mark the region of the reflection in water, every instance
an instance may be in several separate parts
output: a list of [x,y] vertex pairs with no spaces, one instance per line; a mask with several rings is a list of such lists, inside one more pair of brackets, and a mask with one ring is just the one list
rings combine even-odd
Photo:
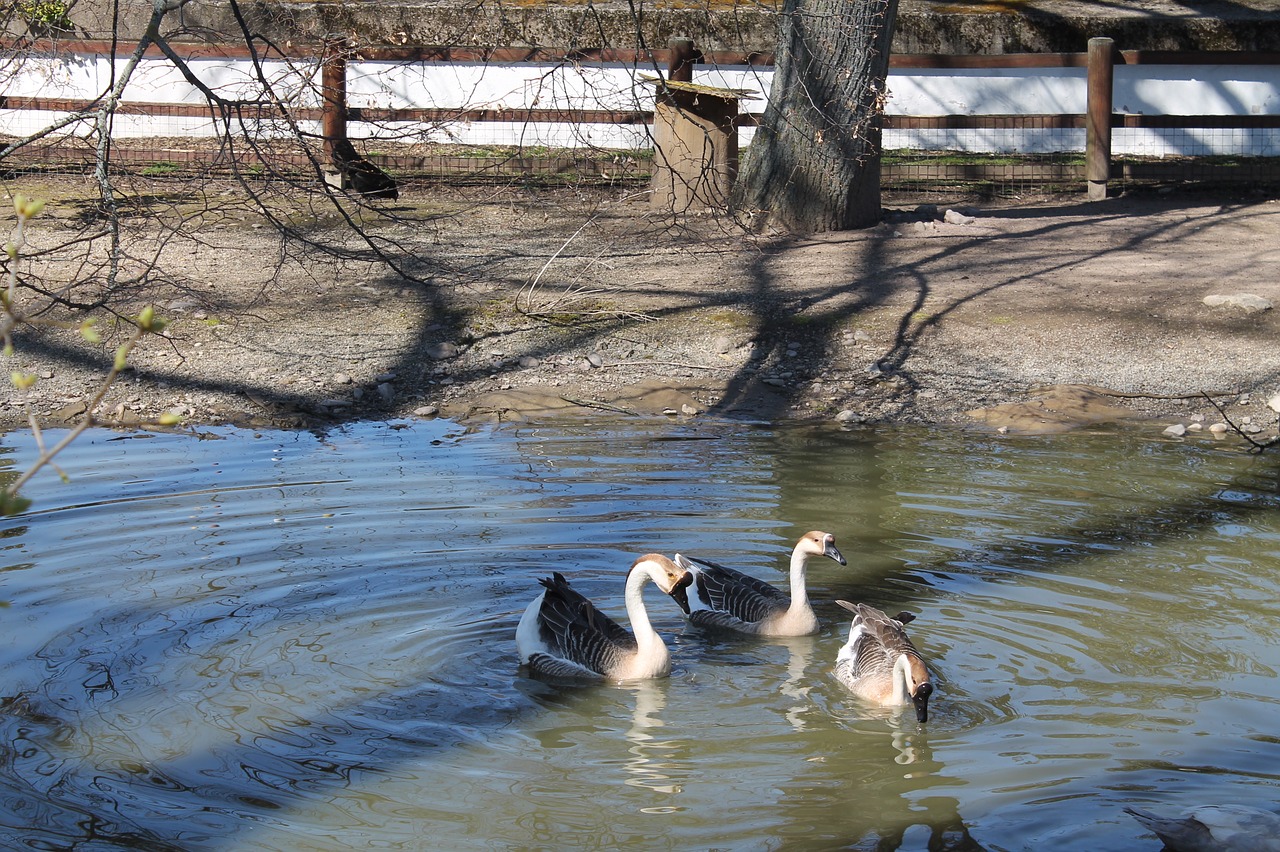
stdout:
[[776,637],[768,641],[788,647],[789,657],[786,668],[786,677],[779,688],[780,693],[798,702],[786,708],[785,717],[795,732],[806,730],[805,714],[811,710],[812,705],[808,698],[811,687],[810,671],[815,651],[815,638],[810,636]]
[[[1201,799],[1263,805],[1280,761],[1273,721],[1280,697],[1280,505],[1270,460],[1244,458],[1215,445],[1086,433],[1025,440],[916,430],[857,432],[631,423],[619,428],[462,430],[440,423],[354,426],[323,436],[224,430],[217,442],[170,434],[117,443],[93,432],[65,461],[74,482],[43,481],[33,492],[39,512],[0,524],[0,765],[0,846],[7,848],[134,848],[226,852],[424,848],[474,849],[567,847],[977,849],[1147,849],[1141,828],[1121,812],[1139,789],[1177,809]],[[650,613],[674,654],[672,679],[623,687],[555,688],[519,676],[511,635],[538,577],[564,570],[608,611],[621,611],[619,572],[638,552],[672,552],[697,540],[763,579],[784,583],[787,543],[808,528],[832,529],[851,565],[812,565],[808,586],[823,631],[787,641],[721,640],[687,631],[677,611],[658,598]],[[863,707],[830,674],[847,626],[836,597],[921,615],[916,640],[940,684],[924,726],[910,712]]]
[[[626,784],[645,788],[665,794],[678,794],[682,789],[677,780],[667,773],[679,767],[670,760],[672,753],[683,746],[678,740],[656,738],[657,734],[665,731],[665,725],[659,714],[666,706],[665,683],[649,681],[623,687],[634,695],[635,706],[631,725],[625,736],[630,745],[629,752],[634,756],[625,763],[626,770],[633,776],[625,780]],[[644,807],[640,809],[646,813],[671,813],[680,809],[676,805]]]

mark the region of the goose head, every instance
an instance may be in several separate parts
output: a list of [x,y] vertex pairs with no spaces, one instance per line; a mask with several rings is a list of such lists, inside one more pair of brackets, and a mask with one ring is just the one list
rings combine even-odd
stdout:
[[927,722],[928,714],[928,702],[933,690],[933,685],[926,667],[918,656],[903,654],[899,657],[898,669],[903,689],[914,707],[918,722]]
[[833,560],[842,565],[847,565],[847,561],[836,547],[835,538],[832,534],[816,530],[806,533],[799,541],[795,549],[799,553],[808,556],[824,556]]
[[661,591],[678,599],[685,594],[684,590],[689,586],[694,577],[688,570],[662,554],[650,553],[636,559],[631,568],[631,573],[640,572],[647,576]]

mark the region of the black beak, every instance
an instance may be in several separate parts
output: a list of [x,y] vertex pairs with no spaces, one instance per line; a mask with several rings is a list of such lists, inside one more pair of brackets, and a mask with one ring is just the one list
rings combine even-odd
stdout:
[[927,722],[928,716],[928,701],[933,690],[931,684],[926,682],[920,685],[912,699],[915,709],[918,722],[923,723]]
[[824,555],[832,559],[842,566],[847,565],[847,561],[833,543],[828,543],[825,548]]
[[690,607],[688,599],[687,588],[691,585],[693,578],[692,573],[686,572],[675,584],[669,593],[686,615],[690,613]]

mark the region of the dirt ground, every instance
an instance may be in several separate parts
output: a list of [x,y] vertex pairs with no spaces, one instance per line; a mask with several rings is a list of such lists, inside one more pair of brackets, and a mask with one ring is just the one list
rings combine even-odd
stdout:
[[[229,422],[261,427],[311,428],[355,418],[449,417],[465,421],[645,416],[954,424],[1022,433],[1130,417],[1156,431],[1178,423],[1195,431],[1228,421],[1260,442],[1276,435],[1277,416],[1266,403],[1280,392],[1280,315],[1264,305],[1280,302],[1280,201],[1265,192],[1146,191],[1089,204],[1082,195],[966,202],[885,196],[885,221],[872,229],[807,237],[753,236],[706,216],[669,222],[632,196],[480,190],[450,194],[423,188],[386,204],[367,232],[396,268],[377,262],[336,216],[317,216],[304,230],[316,244],[282,243],[268,224],[241,214],[189,214],[190,238],[129,233],[140,245],[152,245],[166,274],[131,295],[135,308],[152,301],[170,326],[135,352],[129,369],[93,409],[102,424],[137,425],[171,411],[189,426]],[[32,411],[45,427],[64,426],[86,415],[120,338],[119,326],[98,345],[85,344],[73,330],[20,333],[8,368],[40,376],[32,390],[0,393],[0,426],[21,427]],[[84,218],[68,192],[44,187],[59,196],[30,232],[34,248]]]

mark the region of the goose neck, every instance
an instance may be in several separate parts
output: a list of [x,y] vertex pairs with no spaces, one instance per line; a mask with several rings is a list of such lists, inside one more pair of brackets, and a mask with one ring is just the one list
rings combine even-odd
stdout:
[[910,702],[915,686],[911,675],[910,660],[906,654],[899,654],[894,666],[893,676],[895,693],[903,703]]
[[638,566],[630,571],[628,576],[624,595],[625,607],[632,631],[641,649],[652,647],[655,642],[660,642],[660,638],[651,624],[643,598],[643,587],[651,578],[647,570]]
[[790,592],[792,603],[792,608],[807,606],[807,586],[806,582],[808,555],[797,547],[792,553],[790,565]]

